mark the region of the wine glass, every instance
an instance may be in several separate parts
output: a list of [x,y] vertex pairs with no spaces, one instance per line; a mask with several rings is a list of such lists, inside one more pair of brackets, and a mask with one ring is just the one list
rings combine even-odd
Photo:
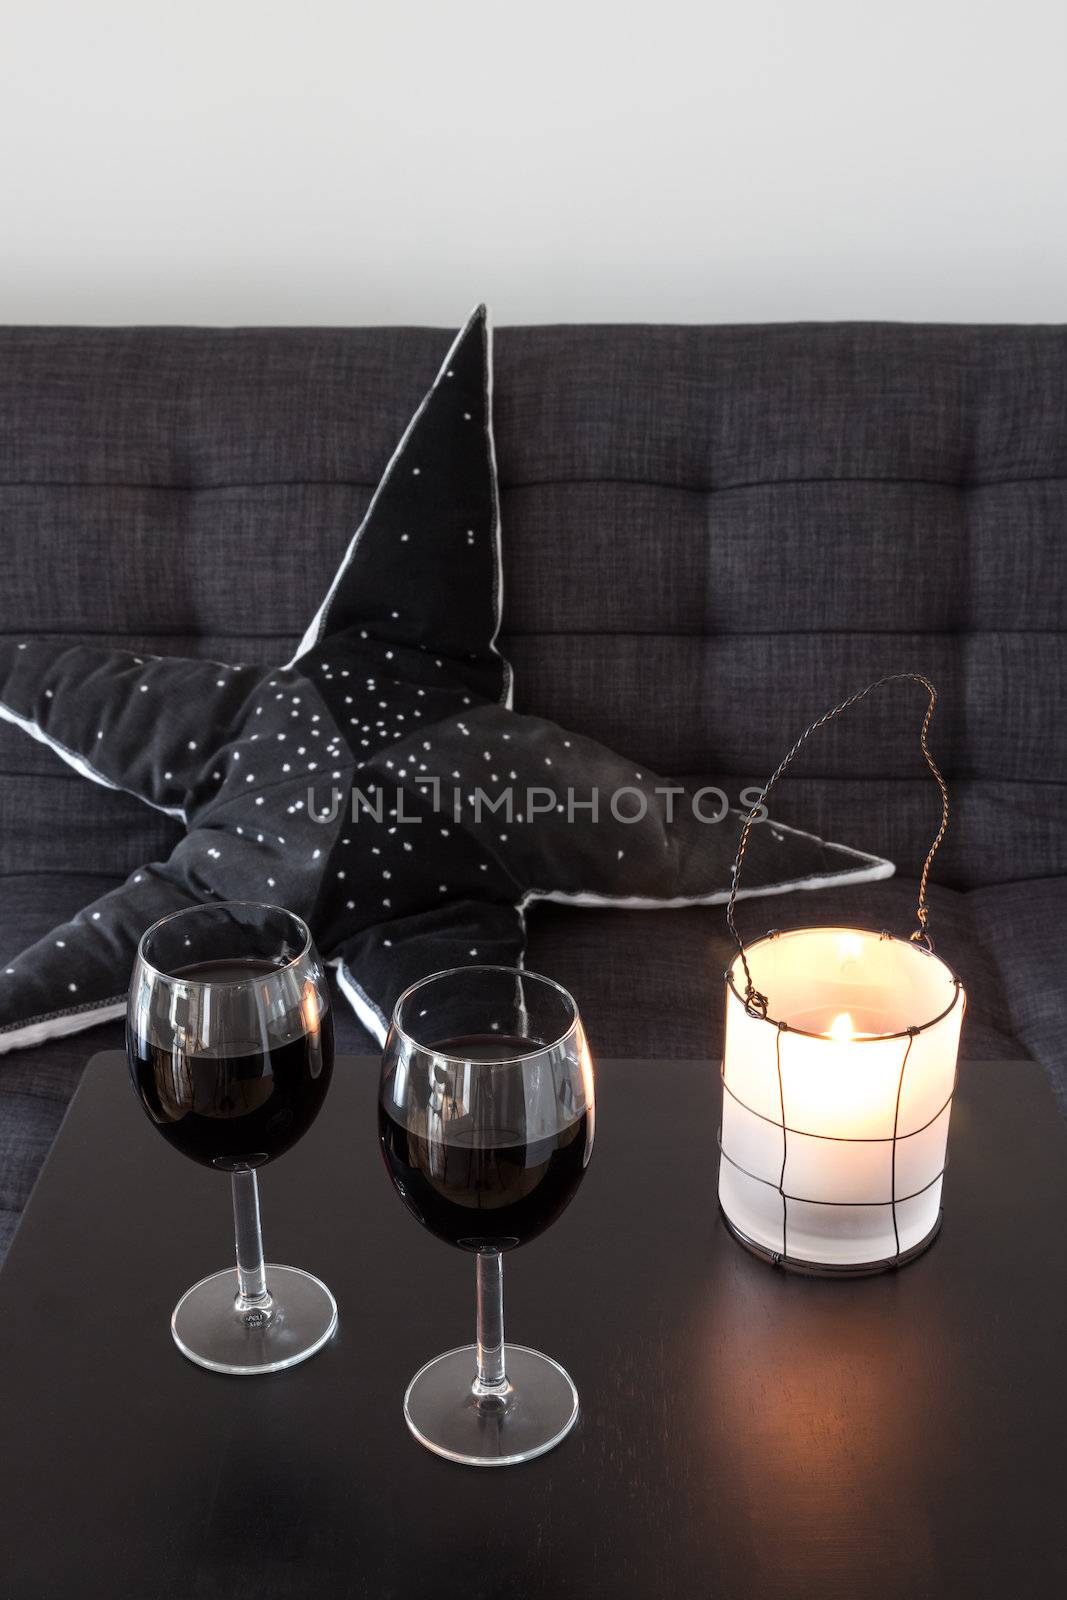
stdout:
[[333,1025],[325,972],[305,923],[285,909],[252,903],[212,903],[173,913],[154,924],[140,940],[128,995],[127,1050],[131,1074],[146,1114],[165,1139],[190,1159],[231,1175],[237,1267],[214,1273],[187,1290],[174,1310],[170,1327],[179,1351],[201,1366],[231,1375],[274,1372],[308,1358],[326,1344],[337,1324],[336,1302],[324,1284],[299,1268],[263,1263],[257,1171],[295,1144],[315,1120],[330,1083],[333,1061]]
[[523,1346],[503,1343],[502,1254],[533,1238],[558,1218],[575,1193],[592,1153],[595,1113],[592,1063],[576,1004],[562,986],[526,971],[477,965],[434,974],[409,988],[397,1002],[384,1049],[379,1101],[379,1136],[387,1169],[399,1195],[417,1220],[438,1237],[476,1256],[477,1342],[438,1356],[418,1371],[406,1391],[404,1412],[410,1430],[425,1447],[449,1459],[471,1465],[505,1465],[524,1461],[553,1447],[567,1434],[578,1416],[578,1394],[569,1376],[555,1360]]

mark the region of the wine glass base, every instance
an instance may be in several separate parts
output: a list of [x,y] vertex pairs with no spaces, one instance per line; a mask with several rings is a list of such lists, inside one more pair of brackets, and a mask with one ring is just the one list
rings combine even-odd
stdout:
[[412,1434],[426,1448],[451,1461],[476,1466],[504,1466],[523,1462],[550,1450],[568,1434],[578,1417],[579,1403],[576,1387],[564,1369],[550,1358],[526,1347],[506,1344],[505,1365],[510,1388],[506,1402],[476,1400],[471,1390],[477,1366],[477,1350],[473,1344],[439,1355],[420,1369],[409,1384],[404,1401],[404,1417]]
[[187,1290],[175,1307],[171,1321],[172,1336],[183,1356],[206,1369],[232,1375],[257,1375],[279,1371],[310,1358],[325,1345],[337,1328],[338,1316],[335,1298],[321,1281],[301,1269],[270,1264],[265,1267],[267,1289],[274,1303],[270,1318],[261,1322],[240,1314],[236,1309],[237,1275],[233,1268],[212,1274]]

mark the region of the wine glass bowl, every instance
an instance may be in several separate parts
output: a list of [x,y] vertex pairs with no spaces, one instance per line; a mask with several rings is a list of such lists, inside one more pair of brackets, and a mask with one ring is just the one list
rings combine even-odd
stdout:
[[142,1108],[163,1138],[190,1160],[231,1175],[237,1247],[237,1268],[208,1276],[182,1296],[171,1320],[175,1341],[186,1356],[211,1370],[243,1374],[274,1371],[306,1358],[324,1345],[336,1326],[336,1305],[327,1288],[301,1269],[263,1264],[257,1171],[293,1147],[314,1121],[328,1092],[333,1062],[332,1014],[324,969],[304,922],[281,908],[245,903],[219,903],[193,907],[162,919],[142,936],[132,976],[127,1013],[127,1054]]
[[439,1455],[471,1464],[506,1464],[527,1459],[557,1444],[577,1419],[578,1399],[572,1381],[558,1364],[535,1351],[502,1343],[502,1256],[549,1228],[573,1198],[590,1158],[596,1125],[592,1061],[576,1005],[565,989],[550,980],[520,970],[481,966],[436,974],[411,987],[397,1002],[384,1051],[379,1101],[379,1135],[386,1168],[406,1208],[434,1235],[476,1257],[478,1324],[477,1343],[435,1358],[413,1378],[405,1399],[405,1417],[414,1436]]

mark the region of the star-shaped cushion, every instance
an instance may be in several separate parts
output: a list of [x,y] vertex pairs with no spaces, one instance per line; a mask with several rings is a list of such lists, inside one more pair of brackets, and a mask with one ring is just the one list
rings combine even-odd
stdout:
[[[591,740],[511,709],[511,669],[496,647],[501,608],[500,522],[491,415],[491,338],[484,306],[466,324],[401,440],[319,609],[292,659],[272,669],[29,640],[0,642],[0,714],[46,744],[89,780],[129,792],[184,822],[187,831],[168,860],[151,863],[0,969],[0,1052],[121,1015],[135,946],[148,925],[168,912],[209,899],[254,899],[284,904],[306,919],[360,1020],[381,1040],[395,997],[416,977],[458,963],[522,964],[525,908],[536,899],[625,907],[725,902],[742,814],[719,820],[715,798],[688,796]],[[746,865],[746,894],[888,876],[891,863],[768,822]]]

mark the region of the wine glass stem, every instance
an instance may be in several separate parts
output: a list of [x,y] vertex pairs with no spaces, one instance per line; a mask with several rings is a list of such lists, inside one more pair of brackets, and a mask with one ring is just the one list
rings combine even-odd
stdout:
[[270,1299],[266,1285],[261,1230],[257,1175],[255,1169],[245,1168],[232,1171],[232,1192],[235,1228],[239,1308],[269,1305]]
[[506,1398],[508,1389],[504,1358],[502,1258],[499,1251],[478,1252],[476,1260],[477,1308],[477,1374],[472,1390],[478,1400],[500,1400]]

